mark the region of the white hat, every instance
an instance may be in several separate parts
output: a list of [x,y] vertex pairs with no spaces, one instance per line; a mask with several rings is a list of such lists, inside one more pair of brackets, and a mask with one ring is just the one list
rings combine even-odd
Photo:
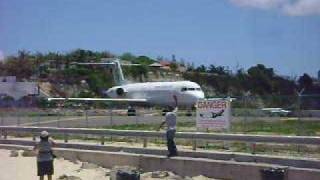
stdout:
[[40,135],[40,137],[44,138],[49,136],[49,133],[46,131],[42,131]]

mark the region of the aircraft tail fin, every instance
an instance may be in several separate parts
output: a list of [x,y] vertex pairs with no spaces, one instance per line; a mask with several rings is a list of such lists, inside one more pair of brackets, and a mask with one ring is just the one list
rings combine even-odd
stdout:
[[82,65],[94,65],[107,67],[111,67],[111,72],[113,76],[115,84],[117,85],[121,85],[126,84],[121,66],[120,60],[116,58],[109,58],[105,60],[107,61],[101,62],[96,62],[98,63],[92,62],[79,63],[75,63],[73,64]]
[[141,66],[141,64],[121,64],[120,59],[116,58],[107,58],[105,62],[101,62],[93,63],[89,62],[83,63],[75,63],[73,64],[82,65],[99,65],[104,66],[106,67],[111,66],[111,68],[115,84],[118,85],[122,85],[127,84],[127,82],[124,77],[123,71],[121,66],[123,65],[126,66]]
[[118,85],[121,85],[126,84],[126,81],[125,81],[122,69],[120,62],[120,61],[121,60],[117,59],[113,61],[115,63],[113,75],[115,83]]

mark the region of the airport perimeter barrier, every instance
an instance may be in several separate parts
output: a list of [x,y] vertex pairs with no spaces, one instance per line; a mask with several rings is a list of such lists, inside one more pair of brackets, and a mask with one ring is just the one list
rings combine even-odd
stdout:
[[[76,102],[68,102],[72,104],[66,104],[59,106],[45,106],[35,103],[34,106],[29,106],[27,102],[25,106],[7,103],[0,99],[0,126],[26,126],[49,127],[78,128],[105,128],[110,129],[124,125],[132,129],[138,128],[141,124],[159,124],[163,119],[162,113],[161,109],[150,108],[146,107],[136,107],[136,114],[128,117],[126,105],[110,104],[107,106],[100,106],[94,103],[87,104]],[[232,113],[230,133],[263,133],[284,134],[314,136],[319,134],[320,123],[320,94],[304,94],[300,96],[294,95],[287,96],[283,95],[276,95],[254,96],[252,95],[235,97],[235,99],[232,103]],[[192,116],[186,116],[187,112],[186,110],[179,109],[178,114],[178,128],[183,128],[189,131],[196,131],[196,110],[192,111]]]
[[[0,126],[16,126],[23,127],[27,126],[69,128],[82,128],[129,129],[136,129],[155,130],[164,119],[164,117],[159,114],[161,111],[155,112],[157,111],[137,110],[136,116],[127,116],[125,109],[119,110],[114,110],[92,109],[84,112],[80,111],[76,114],[75,110],[69,109],[61,109],[61,112],[57,109],[51,109],[46,112],[35,109],[17,109],[14,111],[6,111],[2,108],[2,114],[0,114]],[[231,119],[231,124],[229,133],[258,134],[265,133],[289,135],[295,135],[314,136],[319,134],[320,123],[320,110],[303,111],[307,113],[319,114],[317,117],[304,116],[300,117],[289,115],[291,116],[270,116],[262,114],[258,114],[258,112],[263,113],[257,109],[245,109],[237,107],[233,107],[233,115]],[[184,116],[184,111],[180,111],[177,118],[178,126],[179,131],[197,131],[195,112],[193,112],[193,116]]]
[[[69,142],[68,141],[68,136],[72,134],[81,135],[92,135],[101,137],[101,144],[103,145],[105,141],[105,136],[138,137],[143,138],[143,147],[147,147],[147,143],[149,138],[154,138],[165,137],[165,132],[151,131],[145,131],[123,130],[99,129],[77,128],[61,128],[39,127],[20,127],[0,126],[0,130],[3,137],[4,137],[6,140],[9,132],[18,133],[31,133],[34,141],[41,131],[47,131],[53,134],[63,134],[65,143]],[[176,138],[187,139],[192,141],[193,150],[196,150],[197,146],[197,140],[218,141],[237,141],[251,143],[265,143],[286,144],[307,145],[311,145],[320,146],[320,137],[310,136],[284,136],[262,135],[255,135],[235,134],[213,133],[191,132],[176,132]]]
[[[160,124],[164,118],[161,110],[156,110],[148,108],[142,108],[136,109],[135,114],[128,115],[127,109],[91,109],[85,110],[81,109],[59,108],[37,109],[39,108],[0,108],[0,126],[26,126],[49,127],[77,128],[99,128],[97,127],[111,128],[115,126],[128,125],[151,124]],[[179,122],[195,122],[195,113],[193,113],[193,116],[185,116],[186,112],[181,110],[178,115]]]

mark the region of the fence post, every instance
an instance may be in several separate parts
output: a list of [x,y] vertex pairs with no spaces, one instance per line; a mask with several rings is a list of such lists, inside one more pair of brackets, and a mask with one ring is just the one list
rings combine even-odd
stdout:
[[4,130],[4,139],[7,139],[7,134],[8,136],[7,130]]
[[58,129],[60,127],[60,123],[61,117],[60,110],[58,113],[57,125]]
[[251,154],[255,154],[256,152],[256,143],[254,142],[249,144],[252,146],[250,146],[251,148]]
[[17,126],[20,126],[21,122],[19,121],[21,121],[20,117],[20,113],[18,111],[17,114]]
[[138,114],[136,110],[135,119],[136,126],[138,126],[138,124],[139,118],[138,120],[139,116],[138,118],[139,112]]
[[[112,108],[109,109],[110,122],[110,126],[112,129],[113,125],[113,113]],[[113,140],[113,136],[111,134],[110,138],[111,144]]]
[[88,115],[88,111],[89,110],[85,109],[85,116],[86,124],[86,128],[89,128],[89,124]]
[[68,134],[66,133],[64,133],[64,142],[67,143],[68,141]]
[[113,113],[112,109],[109,110],[110,120],[110,127],[114,126],[113,125]]
[[302,126],[301,119],[301,95],[299,91],[298,96],[298,125],[297,132],[298,130],[297,135],[302,135],[301,131],[302,127],[300,126]]
[[197,141],[198,140],[194,139],[192,141],[192,148],[195,152],[197,148]]
[[[138,114],[136,110],[135,119],[136,129],[138,126]],[[135,137],[136,141],[137,143],[138,141],[138,137]]]
[[146,148],[147,146],[147,141],[148,143],[146,136],[143,140],[143,147]]
[[248,99],[250,95],[250,91],[249,91],[245,93],[244,99],[245,115],[243,123],[243,129],[244,133],[246,133],[248,129],[247,128],[247,123],[249,114],[248,105]]
[[37,120],[37,126],[39,127],[40,126],[40,122],[41,116],[40,112],[39,112]]
[[104,145],[105,144],[105,140],[104,136],[101,136],[101,145]]
[[1,126],[4,126],[4,118],[2,112],[1,115]]
[[36,141],[36,135],[33,131],[32,133],[32,140],[35,141]]

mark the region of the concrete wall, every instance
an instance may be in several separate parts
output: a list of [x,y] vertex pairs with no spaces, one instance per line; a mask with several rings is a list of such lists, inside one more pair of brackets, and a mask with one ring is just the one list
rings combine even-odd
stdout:
[[[287,166],[299,168],[305,168],[320,169],[320,160],[316,159],[306,158],[289,157],[266,155],[254,155],[245,153],[227,152],[209,151],[205,151],[179,150],[179,156],[183,157],[202,158],[216,160],[230,161],[241,162],[247,162],[258,163],[271,164],[283,166]],[[124,152],[134,154],[158,155],[163,156],[167,155],[167,150],[163,149],[142,148],[134,147],[124,147],[105,145],[88,144],[72,143],[61,143],[61,141],[58,145],[59,148],[63,148],[74,149],[102,151],[115,152]],[[8,140],[0,139],[0,144],[10,144],[28,146],[33,146],[35,142],[34,141],[20,140]]]
[[[214,160],[198,158],[176,157],[168,159],[163,156],[149,155],[142,155],[119,152],[106,152],[86,150],[66,149],[55,149],[55,155],[71,160],[79,160],[94,163],[107,168],[111,168],[114,166],[128,165],[143,169],[145,171],[153,171],[164,170],[171,171],[182,176],[191,176],[204,175],[210,177],[222,179],[243,180],[249,179],[256,180],[262,180],[261,170],[273,167],[286,168],[283,166],[278,166],[255,163],[249,163],[226,161]],[[287,175],[286,179],[291,180],[320,180],[320,169],[309,169],[287,168]],[[13,148],[18,149],[25,148],[25,146],[9,145],[0,145],[0,148],[11,149]]]

